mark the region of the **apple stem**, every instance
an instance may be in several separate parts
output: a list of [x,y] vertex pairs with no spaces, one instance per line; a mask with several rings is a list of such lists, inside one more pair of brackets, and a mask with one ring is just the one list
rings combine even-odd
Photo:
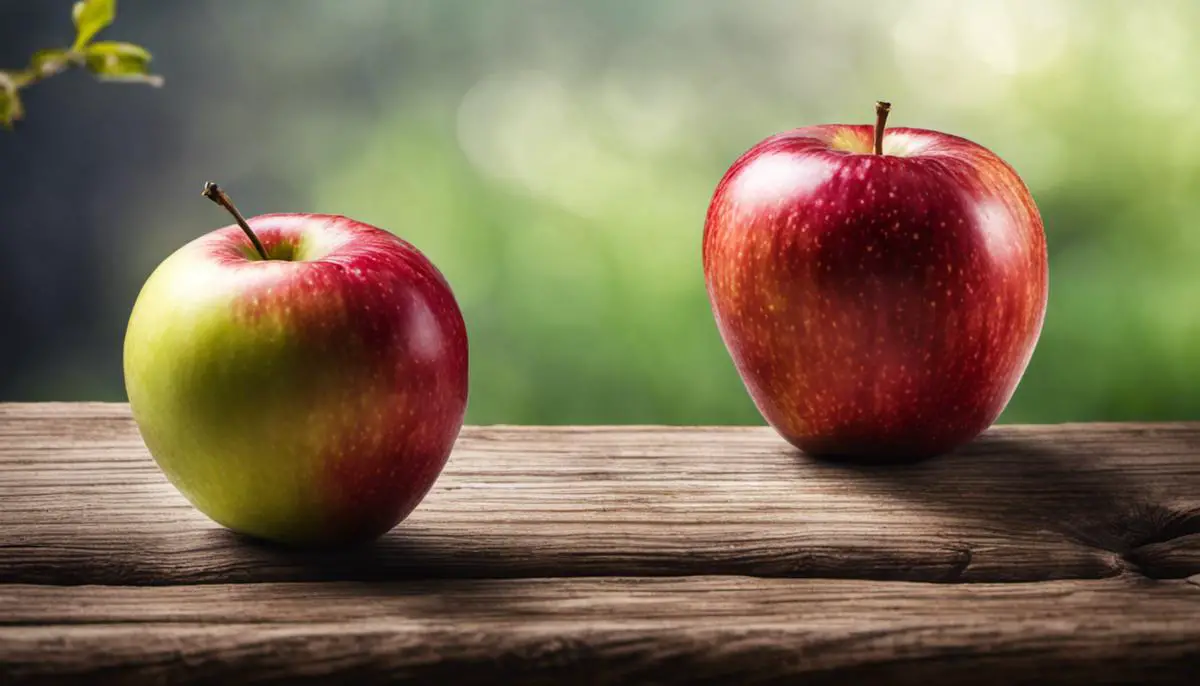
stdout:
[[202,195],[222,207],[232,215],[238,225],[248,237],[262,260],[271,260],[259,239],[250,227],[245,219],[225,192],[215,183],[210,181],[205,184]]
[[877,117],[874,132],[874,154],[879,155],[883,154],[882,147],[884,132],[891,105],[889,102],[879,101],[876,104],[876,113]]

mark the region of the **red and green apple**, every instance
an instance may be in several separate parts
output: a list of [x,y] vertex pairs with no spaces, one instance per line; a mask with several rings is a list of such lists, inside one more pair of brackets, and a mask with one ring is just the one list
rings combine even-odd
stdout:
[[1003,411],[1029,362],[1042,327],[1048,292],[1047,252],[1042,220],[1031,194],[1016,172],[996,154],[970,140],[930,130],[885,127],[889,104],[878,103],[876,126],[820,125],[784,132],[761,141],[737,160],[720,181],[708,210],[703,241],[703,265],[709,297],[720,333],[751,396],[764,418],[789,442],[811,454],[883,458],[912,458],[947,452],[983,432]]
[[151,274],[136,301],[125,337],[124,368],[128,398],[145,444],[169,480],[200,510],[229,529],[260,538],[296,545],[349,543],[374,538],[389,530],[416,507],[441,472],[462,425],[468,394],[468,346],[464,320],[445,278],[416,248],[386,231],[340,216],[313,214],[271,214],[244,220],[221,190],[210,184],[204,193],[231,211],[238,223],[200,237],[173,253]]

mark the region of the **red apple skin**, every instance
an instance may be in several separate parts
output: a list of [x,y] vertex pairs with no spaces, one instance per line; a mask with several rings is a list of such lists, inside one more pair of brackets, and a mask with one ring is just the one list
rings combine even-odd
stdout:
[[272,214],[248,220],[272,260],[259,260],[245,234],[235,225],[213,231],[181,248],[156,270],[135,307],[126,341],[126,381],[133,412],[146,444],[166,475],[197,507],[222,524],[249,535],[294,545],[346,544],[375,538],[392,528],[416,507],[441,472],[463,423],[468,393],[468,343],[464,321],[451,289],[439,271],[412,245],[381,229],[338,215]]
[[764,418],[788,441],[809,454],[883,459],[924,457],[948,452],[984,431],[1003,411],[1029,362],[1041,330],[1048,294],[1048,267],[1043,223],[1030,193],[1014,170],[991,151],[963,138],[926,130],[893,127],[885,132],[882,155],[872,154],[873,126],[822,125],[794,130],[761,141],[733,164],[716,189],[707,215],[703,243],[703,270],[718,329],[751,396]]

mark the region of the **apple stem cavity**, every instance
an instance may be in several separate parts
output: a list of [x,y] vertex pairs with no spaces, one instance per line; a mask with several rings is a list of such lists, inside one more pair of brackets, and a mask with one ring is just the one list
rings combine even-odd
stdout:
[[883,101],[878,101],[875,106],[876,110],[876,122],[874,132],[874,154],[879,155],[883,154],[882,146],[884,133],[888,116],[890,112],[891,103]]
[[271,259],[257,236],[250,227],[245,219],[233,203],[229,196],[215,183],[210,181],[205,184],[202,195],[222,207],[232,215],[238,225],[248,237],[259,256],[265,261]]

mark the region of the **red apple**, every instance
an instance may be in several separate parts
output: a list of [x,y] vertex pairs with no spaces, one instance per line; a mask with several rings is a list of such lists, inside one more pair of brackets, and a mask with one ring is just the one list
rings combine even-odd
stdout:
[[811,454],[891,458],[927,456],[947,452],[983,432],[1003,411],[1030,360],[1043,323],[1049,283],[1043,223],[1030,193],[1014,170],[990,150],[963,138],[933,131],[907,128],[884,129],[889,105],[879,102],[877,126],[825,125],[797,129],[764,139],[735,162],[718,185],[707,215],[703,244],[704,274],[718,329],[749,392],[764,418],[789,442]]
[[201,237],[179,249],[157,268],[139,294],[124,342],[126,387],[134,416],[147,447],[170,481],[199,509],[220,523],[245,534],[291,544],[340,544],[372,538],[384,533],[414,509],[441,472],[462,425],[468,394],[468,347],[463,317],[443,276],[416,248],[386,231],[338,215],[276,214],[244,220],[220,190],[210,184],[205,193],[231,211],[239,223]]

